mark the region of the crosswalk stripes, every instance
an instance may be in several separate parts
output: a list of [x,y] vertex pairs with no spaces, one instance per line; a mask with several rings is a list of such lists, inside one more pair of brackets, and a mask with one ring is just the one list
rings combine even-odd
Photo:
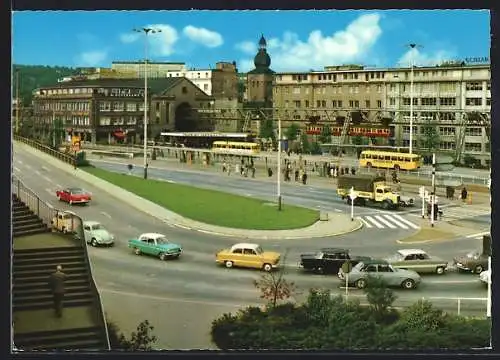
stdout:
[[483,208],[483,209],[479,208],[475,208],[468,206],[451,206],[443,210],[443,220],[453,220],[471,218],[477,216],[482,216],[491,214],[491,210]]
[[382,214],[378,215],[369,215],[359,216],[358,219],[363,223],[365,227],[370,228],[374,228],[383,229],[387,228],[391,229],[395,229],[399,228],[407,230],[416,229],[414,230],[420,229],[420,227],[399,215],[397,214]]

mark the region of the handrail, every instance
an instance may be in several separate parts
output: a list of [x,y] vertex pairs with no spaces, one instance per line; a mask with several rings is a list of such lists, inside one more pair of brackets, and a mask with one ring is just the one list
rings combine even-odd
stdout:
[[76,157],[72,155],[56,150],[55,150],[48,146],[34,140],[22,137],[17,135],[13,135],[13,139],[24,143],[39,150],[57,158],[62,161],[72,165],[76,167]]
[[[29,188],[18,178],[13,174],[11,179],[12,185],[12,194],[14,194],[49,227],[53,220],[61,211],[55,208],[38,197],[34,191]],[[89,256],[86,243],[84,238],[83,225],[83,220],[76,215],[72,215],[71,230],[75,234],[74,239],[79,241],[79,246],[84,249],[86,267],[89,273],[91,279],[90,284],[91,290],[97,302],[98,310],[98,317],[105,329],[105,338],[107,347],[107,351],[111,349],[110,345],[109,334],[103,304],[93,276],[92,267]]]

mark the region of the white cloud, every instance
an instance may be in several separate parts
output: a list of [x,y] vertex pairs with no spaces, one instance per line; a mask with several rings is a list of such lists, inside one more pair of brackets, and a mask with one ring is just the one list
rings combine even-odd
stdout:
[[106,59],[108,55],[107,51],[103,51],[95,50],[97,51],[92,51],[84,52],[80,54],[77,60],[78,65],[92,67],[102,65],[102,64]]
[[454,51],[442,49],[427,53],[421,51],[417,48],[412,48],[407,51],[399,60],[397,65],[406,67],[411,65],[412,58],[414,66],[431,66],[440,64],[444,62],[456,59]]
[[267,45],[272,61],[271,69],[282,71],[321,69],[325,66],[330,65],[341,64],[366,60],[369,55],[369,52],[382,34],[382,30],[380,26],[381,15],[377,13],[368,13],[360,16],[349,24],[344,30],[340,30],[329,36],[324,36],[321,31],[317,30],[311,32],[308,38],[305,42],[299,39],[298,35],[292,32],[285,32],[281,38],[271,38],[267,40]]
[[[154,29],[161,30],[159,33],[149,34],[148,39],[150,45],[150,49],[153,55],[160,56],[166,56],[170,55],[174,53],[174,46],[179,38],[177,30],[173,27],[167,24],[152,24],[145,27]],[[130,33],[121,34],[120,37],[121,42],[128,44],[133,43],[141,39],[144,35],[144,34],[132,32]]]
[[244,42],[237,43],[235,46],[236,49],[247,54],[252,55],[256,54],[257,50],[257,45],[255,42],[247,41],[242,41]]
[[218,33],[214,31],[209,30],[205,28],[200,28],[190,25],[183,28],[183,34],[191,40],[191,41],[199,43],[205,46],[210,48],[214,48],[219,46],[223,44],[223,40],[222,36]]

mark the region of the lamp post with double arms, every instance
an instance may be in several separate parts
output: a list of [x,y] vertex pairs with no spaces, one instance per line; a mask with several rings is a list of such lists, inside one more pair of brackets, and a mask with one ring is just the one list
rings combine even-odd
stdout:
[[161,29],[145,28],[136,28],[138,29],[133,29],[135,32],[144,33],[145,37],[145,48],[144,71],[144,119],[143,124],[144,136],[143,134],[144,140],[143,148],[144,153],[143,155],[144,157],[144,179],[147,179],[147,171],[148,166],[147,157],[147,136],[148,114],[148,75],[147,71],[148,63],[148,35],[161,32]]
[[415,53],[414,49],[420,48],[421,46],[414,43],[412,43],[407,45],[410,49],[410,59],[411,57],[410,64],[411,68],[410,81],[410,126],[409,147],[409,153],[412,154],[413,152],[413,117],[414,95],[414,57]]

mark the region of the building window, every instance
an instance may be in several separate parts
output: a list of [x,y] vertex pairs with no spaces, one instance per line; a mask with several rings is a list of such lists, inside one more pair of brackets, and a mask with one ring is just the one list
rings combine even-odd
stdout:
[[437,99],[435,98],[422,98],[421,101],[421,105],[424,106],[436,106],[437,102]]
[[377,108],[382,108],[382,101],[381,100],[377,100]]
[[342,108],[343,104],[342,106],[342,100],[338,100],[338,107],[341,108]]
[[99,110],[102,111],[110,111],[111,107],[111,103],[107,101],[101,101],[99,104]]
[[481,152],[481,143],[470,143],[466,142],[465,145],[465,151],[470,152]]
[[483,90],[482,83],[480,82],[467,82],[466,85],[466,90],[471,91],[478,91]]
[[332,107],[335,108],[337,107],[337,102],[338,101],[334,100],[332,102]]
[[317,108],[321,107],[321,102],[322,101],[318,100],[316,102],[316,108]]
[[454,127],[439,127],[439,135],[442,136],[455,136],[456,132],[456,128]]
[[293,90],[293,94],[300,94],[300,88],[298,87],[294,87]]
[[481,106],[482,104],[482,98],[466,98],[466,106]]
[[328,74],[328,80],[332,80],[332,74]]
[[[403,134],[409,134],[410,132],[410,126],[403,126],[402,129]],[[413,133],[416,134],[417,132],[417,126],[413,126]]]
[[343,75],[343,80],[347,80],[347,75],[345,72]]
[[478,127],[467,127],[465,131],[465,135],[468,136],[482,136],[482,128]]
[[321,103],[323,108],[326,107],[326,100],[322,100],[322,102]]
[[389,104],[392,105],[396,105],[396,99],[394,97],[390,97],[392,98],[389,98]]
[[456,119],[455,114],[456,113],[448,112],[443,112],[439,114],[439,119],[443,121],[452,121]]
[[288,108],[289,106],[289,101],[287,100],[285,100],[285,108]]
[[300,108],[301,106],[301,101],[299,100],[295,100],[294,102],[295,108]]
[[183,94],[187,94],[188,92],[187,87],[183,86],[185,87],[182,87],[182,92]]
[[209,87],[208,88],[208,84],[204,84],[204,86],[203,90],[206,92],[207,92]]
[[405,97],[403,98],[402,99],[403,105],[408,106],[410,105],[410,98]]
[[455,150],[455,142],[447,141],[441,141],[439,145],[439,149],[444,150]]
[[349,100],[349,107],[353,108],[354,106],[354,101],[353,100]]
[[456,106],[456,98],[452,97],[444,97],[446,98],[441,97],[439,100],[440,105],[443,106]]
[[491,91],[491,83],[489,82],[487,82],[487,91]]
[[486,98],[486,104],[487,106],[491,106],[491,98]]
[[390,87],[390,91],[395,91],[396,89],[396,85],[395,84],[391,84]]
[[365,100],[365,107],[368,109],[370,109],[371,106],[370,101],[371,100]]
[[357,100],[354,101],[354,106],[355,108],[359,108],[359,101]]
[[456,88],[455,87],[455,83],[451,82],[443,82],[439,84],[439,91],[442,93],[451,92],[455,92]]
[[305,100],[305,107],[308,108],[309,106],[309,100]]
[[129,112],[133,112],[137,111],[137,107],[136,103],[132,102],[128,102],[126,105],[126,111]]
[[333,74],[333,82],[336,82],[337,80],[337,75],[335,74]]
[[420,119],[423,120],[432,121],[430,120],[435,120],[436,116],[436,113],[434,112],[421,112],[420,115]]
[[118,111],[123,112],[124,110],[124,102],[114,102],[113,107],[113,111]]
[[111,118],[109,117],[100,117],[99,121],[99,125],[103,126],[110,125],[111,123]]

